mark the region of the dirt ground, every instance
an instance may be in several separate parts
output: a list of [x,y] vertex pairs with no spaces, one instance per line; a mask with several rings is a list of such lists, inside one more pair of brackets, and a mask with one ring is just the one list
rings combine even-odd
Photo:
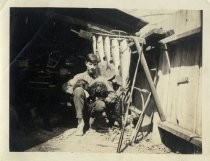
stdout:
[[[76,128],[72,128],[65,131],[61,134],[39,145],[33,147],[25,151],[30,152],[64,152],[73,152],[71,153],[80,152],[101,153],[116,153],[117,146],[120,134],[120,133],[119,129],[117,129],[113,128],[106,131],[101,131],[89,130],[82,136],[76,136],[75,134]],[[151,138],[151,134],[149,134],[143,138],[140,142],[136,143],[132,146],[126,146],[127,140],[128,142],[129,137],[128,130],[125,134],[125,135],[122,147],[122,152],[125,153],[152,153],[154,154],[161,153],[159,154],[172,153],[171,150],[162,144],[154,146],[152,145]]]
[[[106,127],[105,130],[97,131],[89,129],[83,136],[75,136],[77,122],[76,118],[69,120],[69,118],[74,118],[71,116],[73,111],[67,112],[69,111],[65,112],[66,116],[61,120],[58,116],[51,116],[51,120],[53,130],[51,131],[44,129],[42,121],[40,118],[36,118],[31,125],[26,127],[21,125],[11,124],[10,129],[10,151],[17,152],[21,152],[25,151],[30,152],[69,152],[74,153],[78,152],[91,153],[116,153],[119,139],[120,135],[120,131],[119,126],[114,126],[110,128]],[[125,133],[121,150],[122,153],[133,153],[156,154],[176,153],[181,154],[190,154],[201,153],[202,149],[195,147],[189,143],[164,131],[160,131],[161,133],[162,143],[158,145],[154,145],[152,141],[152,132],[149,133],[142,129],[144,132],[138,134],[137,141],[133,146],[128,145],[128,141],[130,140],[130,136],[134,128],[131,123],[126,126]]]

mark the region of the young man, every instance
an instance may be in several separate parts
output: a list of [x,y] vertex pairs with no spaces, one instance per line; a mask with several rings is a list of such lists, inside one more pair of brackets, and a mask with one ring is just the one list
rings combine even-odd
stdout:
[[[78,123],[76,135],[82,136],[83,134],[83,130],[85,123],[84,124],[84,119],[85,115],[89,115],[85,111],[84,109],[86,105],[87,99],[90,95],[88,92],[88,87],[91,87],[94,83],[99,82],[105,85],[108,93],[112,93],[111,96],[113,97],[114,93],[114,91],[112,87],[106,79],[98,74],[97,69],[98,61],[96,55],[92,54],[88,54],[86,58],[86,62],[85,62],[87,69],[85,72],[75,75],[73,79],[69,80],[67,83],[68,88],[67,92],[71,94],[73,94],[73,99],[76,111],[76,116],[78,120]],[[105,108],[105,104],[103,101],[100,100],[96,101],[95,106],[94,105],[95,110],[102,110]],[[108,102],[113,100],[114,99],[107,97],[103,99]]]

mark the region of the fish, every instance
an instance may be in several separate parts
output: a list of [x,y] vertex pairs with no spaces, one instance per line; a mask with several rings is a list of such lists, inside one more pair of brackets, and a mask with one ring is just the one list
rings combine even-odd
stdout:
[[113,57],[113,61],[114,65],[115,75],[119,75],[120,73],[119,74],[120,64],[120,56],[119,47],[119,43],[117,39],[112,39],[112,43],[111,46],[112,44],[111,48],[111,52]]
[[110,47],[110,40],[108,36],[106,38],[105,36],[104,45],[104,50],[107,62],[107,69],[111,69],[111,56],[110,53],[111,55],[110,50],[111,50]]
[[120,52],[121,62],[120,60],[121,67],[121,71],[122,83],[122,87],[125,88],[126,88],[128,83],[129,77],[130,62],[131,60],[131,50],[126,39],[125,39],[121,41],[120,44]]
[[103,40],[102,36],[98,36],[97,43],[97,50],[100,58],[101,64],[101,65],[105,65],[105,60],[104,49]]
[[99,53],[98,55],[97,48],[97,44],[96,37],[94,36],[92,36],[92,44],[93,54],[97,56],[98,61],[100,60]]
[[93,54],[97,55],[96,54],[96,37],[94,36],[92,36],[92,42]]

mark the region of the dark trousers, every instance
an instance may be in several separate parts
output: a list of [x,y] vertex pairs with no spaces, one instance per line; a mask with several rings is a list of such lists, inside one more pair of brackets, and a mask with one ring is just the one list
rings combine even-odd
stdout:
[[79,118],[83,118],[83,115],[90,116],[94,113],[96,112],[100,112],[104,110],[105,108],[105,103],[103,101],[99,100],[96,101],[92,103],[92,107],[88,107],[91,109],[87,109],[87,98],[86,100],[84,89],[82,87],[78,87],[74,89],[74,94],[73,92],[74,96],[73,99],[76,111],[76,117]]

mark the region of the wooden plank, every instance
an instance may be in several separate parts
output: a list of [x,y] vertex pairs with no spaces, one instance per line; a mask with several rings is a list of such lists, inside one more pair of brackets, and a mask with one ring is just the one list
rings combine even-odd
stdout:
[[[193,75],[192,77],[190,73],[193,71],[193,66],[195,59],[195,54],[194,54],[192,46],[191,41],[185,41],[185,43],[182,43],[180,47],[181,47],[182,53],[181,66],[180,70],[179,77],[176,81],[177,81],[177,84],[179,90],[178,99],[176,104],[175,107],[177,107],[176,117],[178,125],[188,130],[193,131],[194,114],[195,106],[196,102],[194,101],[196,100],[195,93],[192,89],[196,91],[196,84],[194,84]],[[179,84],[178,82],[183,79],[186,78],[190,81],[185,81],[185,83],[184,83]],[[196,73],[193,74],[196,75]],[[193,85],[194,87],[191,86]]]
[[[198,107],[199,88],[200,72],[199,67],[201,52],[200,53],[201,45],[201,39],[194,39],[192,44],[191,42],[191,47],[192,51],[190,52],[194,52],[195,58],[193,64],[192,69],[189,74],[190,76],[189,78],[192,80],[190,85],[189,87],[189,91],[188,91],[190,99],[194,99],[194,101],[190,101],[191,105],[192,103],[196,103],[192,105],[194,105],[193,118],[194,122],[193,123],[193,133],[196,133],[197,118],[197,114],[199,110]],[[189,53],[189,56],[191,56],[191,53]],[[190,107],[189,108],[190,110]]]
[[171,65],[171,70],[169,84],[169,92],[168,96],[167,107],[169,119],[169,121],[175,124],[177,124],[177,118],[176,120],[177,111],[177,107],[176,105],[179,99],[179,89],[176,82],[179,76],[180,72],[181,61],[182,53],[180,46],[177,45],[172,48],[172,51],[173,55],[171,59],[172,60]]
[[170,43],[174,43],[179,41],[183,39],[196,34],[201,33],[201,27],[197,27],[199,28],[193,29],[189,31],[184,32],[177,35],[176,34],[161,40],[158,42],[163,44]]
[[184,33],[183,32],[191,30],[196,28],[201,27],[201,11],[197,10],[181,10],[179,11],[174,14],[174,18],[172,18],[173,23],[171,25],[174,29],[176,34],[180,33]]
[[[182,13],[184,14],[180,15],[183,19],[182,22],[183,20],[183,25],[180,29],[183,31],[184,29],[185,31],[188,30],[193,29],[201,26],[201,12],[198,10],[188,10],[186,11]],[[176,24],[179,25],[181,24]]]
[[162,122],[160,122],[158,123],[158,127],[167,131],[172,134],[181,138],[191,143],[200,147],[202,147],[202,137],[196,134],[182,128],[178,126],[173,124],[166,121]]
[[146,39],[147,45],[153,45],[158,43],[158,41],[159,41],[164,38],[165,38],[174,34],[174,30],[163,31],[165,30],[158,28],[154,28],[156,29],[153,29],[148,32],[141,37]]
[[179,73],[180,78],[178,79],[188,78],[189,81],[185,83],[177,85],[179,89],[179,97],[177,101],[176,107],[178,108],[177,113],[177,118],[176,118],[178,121],[180,126],[188,130],[193,132],[196,121],[195,123],[196,114],[198,91],[199,70],[198,66],[199,56],[196,51],[196,49],[198,46],[197,41],[193,40],[188,41],[184,41],[186,42],[182,44],[182,56],[180,74]]
[[142,113],[139,109],[133,106],[130,106],[129,109],[133,112],[139,115]]
[[199,55],[199,59],[200,57],[198,66],[199,68],[199,74],[198,91],[197,104],[196,108],[197,106],[196,116],[196,120],[195,133],[201,136],[202,134],[202,95],[201,97],[202,93],[202,55],[201,44],[200,42],[198,49],[197,47],[197,52]]
[[169,87],[170,83],[169,85],[169,69],[167,63],[166,55],[165,55],[163,51],[162,56],[162,75],[163,73],[162,78],[163,84],[162,88],[164,89],[164,93],[160,94],[163,95],[163,103],[165,107],[167,113],[167,105],[168,93],[170,92]]
[[[174,50],[170,50],[169,55],[171,62],[172,71],[170,74],[168,71],[168,67],[165,55],[163,49],[160,54],[159,65],[158,73],[159,79],[158,77],[157,91],[160,97],[161,102],[164,112],[166,116],[166,120],[171,122],[171,105],[170,105],[174,97],[172,88],[173,86],[173,82],[174,72],[173,74],[174,68],[174,62],[177,62],[175,61],[174,60],[175,52]],[[155,145],[159,145],[161,142],[160,133],[159,135],[158,125],[159,119],[157,113],[158,112],[154,112],[153,121],[152,144]]]
[[152,35],[154,34],[163,35],[164,33],[163,29],[159,28],[155,28],[151,30],[143,35],[142,38],[147,38]]
[[195,133],[199,135],[202,135],[202,100],[201,96],[202,92],[202,66],[200,69],[200,74],[199,79],[200,77],[199,82],[199,86],[198,99],[197,106],[196,121]]
[[185,46],[184,48],[183,44],[179,44],[178,46],[177,44],[178,50],[179,51],[175,54],[179,54],[180,56],[180,66],[178,71],[177,72],[177,76],[175,80],[174,78],[174,84],[177,91],[173,106],[174,107],[172,107],[175,112],[173,113],[175,114],[174,119],[175,124],[179,126],[184,122],[183,119],[184,118],[183,115],[182,110],[186,107],[182,107],[183,96],[185,99],[186,95],[185,92],[186,84],[180,85],[178,85],[178,82],[184,78],[182,77],[186,75],[184,74],[183,73],[183,68],[182,64],[184,59],[185,59],[186,54],[185,53]]

